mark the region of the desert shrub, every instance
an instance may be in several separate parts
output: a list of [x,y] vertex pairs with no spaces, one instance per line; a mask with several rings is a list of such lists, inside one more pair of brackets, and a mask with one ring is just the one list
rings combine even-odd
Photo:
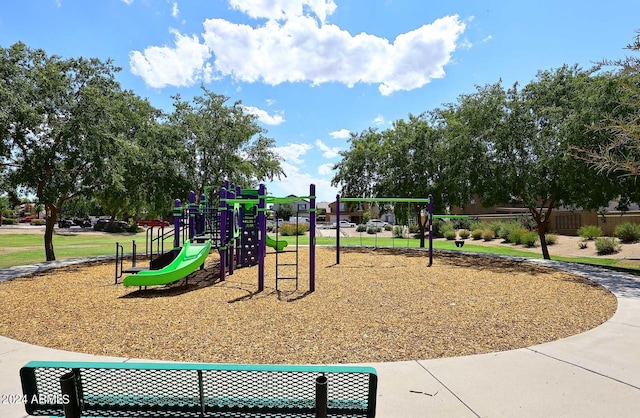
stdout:
[[518,245],[522,244],[522,236],[528,232],[530,232],[518,225],[517,226],[513,228],[509,231],[508,238],[508,242]]
[[306,223],[286,223],[280,226],[280,234],[284,236],[288,236],[303,235],[307,232],[308,228]]
[[444,232],[444,238],[446,238],[448,240],[455,240],[457,236],[456,231],[452,230],[448,230]]
[[419,225],[415,224],[410,224],[409,227],[409,233],[411,234],[415,234],[420,232],[420,228]]
[[479,229],[481,230],[485,228],[486,225],[487,224],[478,220],[475,220],[471,222],[469,228],[466,229],[469,229],[471,231]]
[[433,224],[434,236],[440,238],[445,237],[445,232],[450,231],[454,230],[454,228],[453,223],[440,220],[438,220]]
[[460,229],[458,232],[458,234],[461,239],[465,239],[469,238],[470,234],[470,231],[467,229]]
[[640,224],[626,222],[621,224],[617,225],[614,231],[614,235],[624,243],[631,243],[640,240]]
[[578,235],[583,238],[585,239],[592,240],[603,235],[601,234],[603,233],[601,228],[595,225],[586,225],[581,227],[578,230]]
[[457,218],[452,220],[453,225],[455,230],[462,229],[470,229],[471,227],[472,220],[469,218]]
[[487,223],[483,229],[488,229],[492,230],[494,234],[494,238],[499,235],[498,234],[498,233],[502,227],[502,224],[503,226],[504,222],[499,221],[495,221],[488,224]]
[[479,240],[481,239],[483,234],[483,230],[481,229],[475,229],[471,231],[471,236],[473,240]]
[[360,224],[356,226],[356,232],[366,232],[367,228],[366,225],[362,224]]
[[401,226],[394,226],[392,230],[393,237],[398,238],[402,238],[403,236],[403,227]]
[[366,228],[367,235],[368,234],[376,234],[382,231],[382,227],[370,226]]
[[492,229],[488,228],[482,230],[482,239],[485,241],[490,241],[494,239],[495,239],[495,233]]
[[596,250],[598,255],[604,255],[613,254],[619,252],[622,247],[617,243],[616,238],[610,237],[599,237],[595,239],[595,244]]
[[579,241],[578,244],[579,249],[584,249],[588,248],[588,241],[586,240],[581,240],[583,241]]
[[537,229],[537,224],[530,213],[526,213],[528,214],[521,214],[516,216],[516,222],[523,228],[529,231],[531,231]]
[[513,230],[518,230],[518,231],[522,230],[522,228],[519,223],[515,222],[516,221],[512,221],[510,222],[505,222],[501,223],[501,227],[497,233],[496,235],[500,238],[504,240],[506,242],[514,242],[510,240],[509,235]]
[[532,231],[526,231],[525,233],[521,235],[520,239],[523,246],[530,247],[534,247],[538,241],[539,237],[537,233]]
[[548,245],[553,245],[557,243],[558,236],[555,234],[545,234],[545,240]]
[[36,225],[41,226],[46,224],[46,220],[44,219],[35,219],[30,222],[31,225]]

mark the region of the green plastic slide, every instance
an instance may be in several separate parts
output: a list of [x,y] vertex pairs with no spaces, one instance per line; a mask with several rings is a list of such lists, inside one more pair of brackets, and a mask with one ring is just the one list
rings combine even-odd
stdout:
[[210,240],[202,245],[197,244],[193,245],[189,239],[184,244],[179,254],[170,264],[163,268],[158,270],[145,270],[133,275],[127,276],[123,281],[123,286],[145,286],[162,285],[174,282],[185,277],[194,271],[202,265],[209,254],[211,247],[211,242]]
[[284,250],[283,249],[289,244],[285,241],[277,241],[271,238],[270,236],[266,235],[266,244],[270,247],[274,248],[274,249],[279,252]]

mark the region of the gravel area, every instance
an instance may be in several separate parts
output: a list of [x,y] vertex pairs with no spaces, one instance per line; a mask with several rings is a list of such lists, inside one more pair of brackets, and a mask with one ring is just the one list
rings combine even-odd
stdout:
[[[0,283],[0,334],[36,345],[102,355],[177,361],[253,363],[353,363],[410,360],[457,356],[515,349],[558,339],[582,332],[597,326],[612,316],[617,306],[615,297],[602,287],[574,275],[524,263],[491,258],[437,253],[432,267],[428,268],[426,253],[417,251],[354,249],[343,249],[340,265],[335,265],[335,248],[317,248],[316,292],[308,293],[308,248],[301,248],[299,255],[300,274],[299,291],[291,281],[280,282],[281,290],[275,290],[275,254],[266,257],[266,290],[257,294],[257,267],[239,269],[223,283],[218,280],[218,253],[211,253],[203,269],[194,274],[188,281],[142,291],[114,284],[114,262],[67,267]],[[294,253],[279,254],[279,262],[293,262]]]

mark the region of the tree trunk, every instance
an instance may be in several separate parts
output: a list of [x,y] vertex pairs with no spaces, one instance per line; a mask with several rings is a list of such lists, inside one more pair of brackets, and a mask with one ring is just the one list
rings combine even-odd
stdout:
[[53,233],[55,224],[57,220],[58,213],[58,209],[54,205],[48,204],[47,206],[48,212],[46,218],[46,222],[44,238],[44,245],[45,249],[46,261],[52,261],[56,260],[53,244]]
[[537,224],[537,228],[540,241],[543,258],[550,261],[550,256],[545,236],[548,230],[548,227],[552,210],[555,203],[554,201],[549,203],[545,214],[542,208],[539,210],[530,207],[529,210]]

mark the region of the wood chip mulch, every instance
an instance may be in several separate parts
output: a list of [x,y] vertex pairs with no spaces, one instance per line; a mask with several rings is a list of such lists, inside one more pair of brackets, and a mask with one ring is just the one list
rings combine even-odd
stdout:
[[[357,249],[343,249],[340,264],[335,265],[335,248],[317,248],[316,291],[308,294],[308,248],[301,248],[299,254],[299,290],[295,290],[294,281],[281,282],[279,292],[275,288],[275,254],[266,256],[266,290],[257,294],[257,267],[238,269],[223,282],[219,281],[217,252],[211,254],[203,269],[191,276],[186,287],[183,280],[171,286],[140,290],[114,284],[114,262],[63,268],[16,279],[0,284],[0,334],[37,345],[93,354],[146,359],[199,362],[318,364],[396,361],[458,356],[516,349],[562,338],[594,328],[611,317],[617,306],[616,298],[604,288],[577,276],[525,263],[475,256],[436,254],[433,267],[427,267],[426,253],[416,251]],[[279,263],[293,262],[294,252],[278,255]]]

